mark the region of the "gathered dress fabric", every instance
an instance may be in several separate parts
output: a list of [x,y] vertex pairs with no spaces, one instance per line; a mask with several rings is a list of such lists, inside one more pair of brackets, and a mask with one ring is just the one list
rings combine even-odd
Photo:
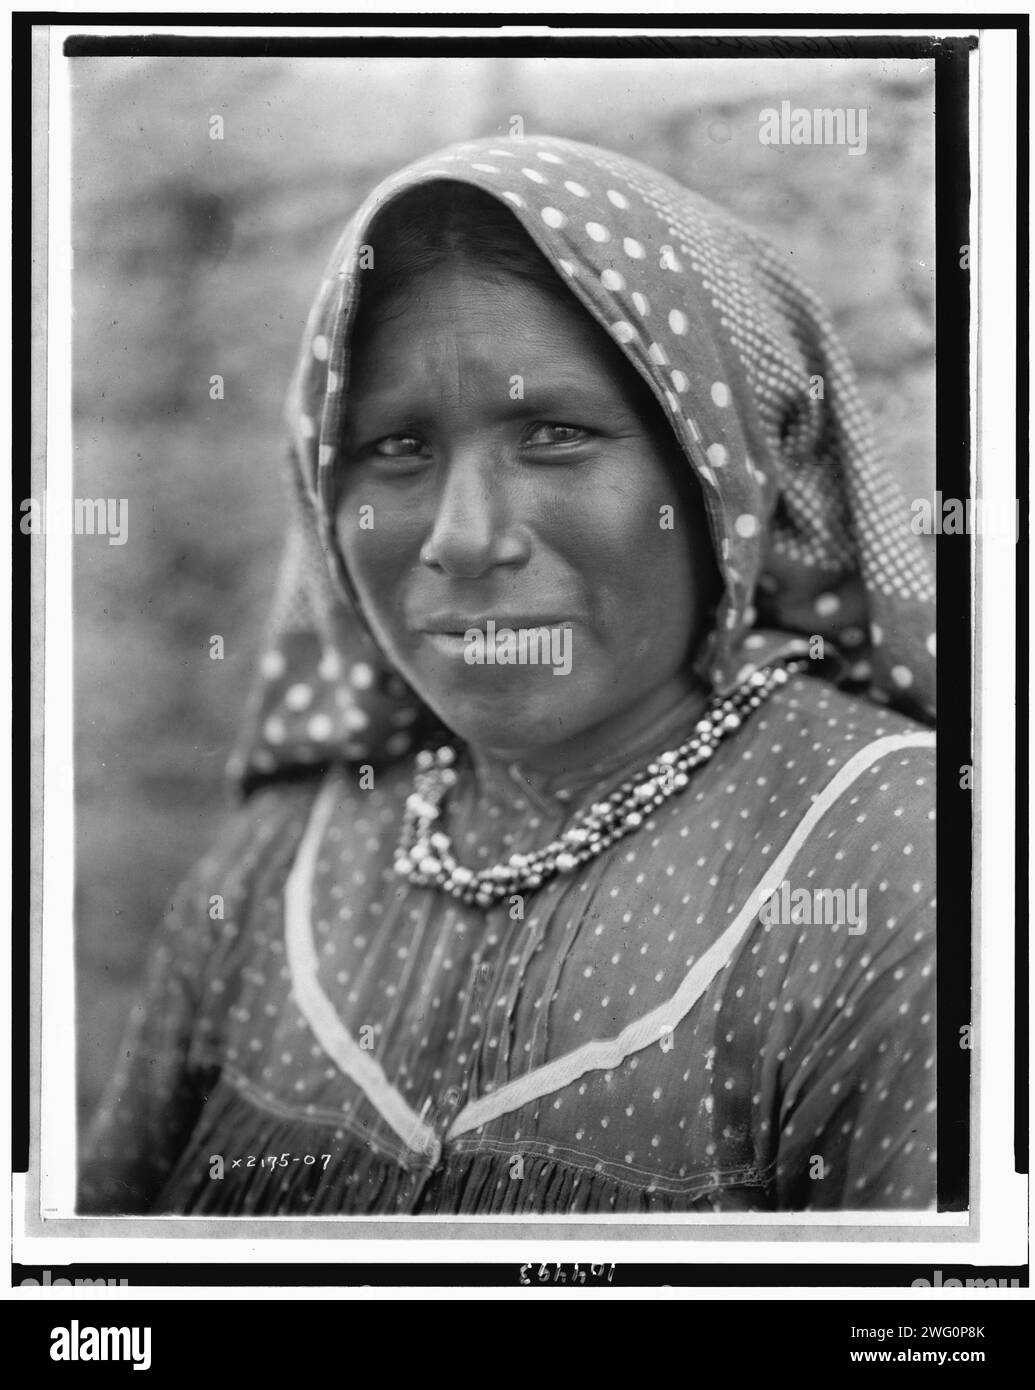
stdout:
[[[92,1138],[80,1210],[193,1214],[456,1214],[928,1209],[935,1203],[934,765],[929,732],[805,675],[791,680],[724,743],[687,789],[577,876],[559,876],[523,900],[484,910],[401,880],[391,870],[395,837],[410,777],[402,767],[365,789],[346,765],[307,782],[257,792],[172,907],[153,960],[149,989]],[[473,864],[539,845],[651,754],[679,740],[679,710],[642,745],[577,784],[531,783],[512,766],[466,759],[450,805],[450,834]],[[759,885],[865,887],[866,911],[851,921],[761,921]],[[223,898],[223,918],[211,917],[213,895]]]

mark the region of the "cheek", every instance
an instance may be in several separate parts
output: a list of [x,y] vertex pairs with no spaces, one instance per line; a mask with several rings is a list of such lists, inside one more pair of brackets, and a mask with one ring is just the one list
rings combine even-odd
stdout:
[[363,502],[346,500],[339,510],[337,529],[338,542],[347,570],[368,614],[390,625],[393,613],[398,610],[401,586],[405,576],[418,561],[421,533],[411,519],[391,514],[390,509],[373,499]]
[[653,633],[691,626],[700,582],[697,577],[706,570],[707,559],[698,552],[711,553],[703,518],[699,524],[685,496],[678,495],[660,464],[635,463],[643,482],[638,486],[622,485],[596,492],[587,512],[573,506],[564,524],[565,552],[587,578],[599,609],[612,620],[635,621]]
[[371,471],[363,470],[346,476],[342,482],[336,518],[337,533],[343,553],[347,550],[366,563],[376,563],[380,552],[395,548],[404,537],[407,524],[407,513],[413,509],[401,504],[392,487]]

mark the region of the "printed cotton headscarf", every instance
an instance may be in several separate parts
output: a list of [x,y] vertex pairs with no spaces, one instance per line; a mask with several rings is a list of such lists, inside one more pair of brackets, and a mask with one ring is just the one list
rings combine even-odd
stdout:
[[358,611],[334,532],[337,450],[347,406],[349,343],[372,220],[397,194],[442,178],[474,186],[506,204],[591,317],[608,331],[653,390],[701,487],[724,590],[712,630],[697,661],[700,674],[720,694],[777,654],[818,654],[821,637],[840,680],[928,721],[934,710],[934,582],[928,557],[909,528],[905,499],[877,455],[851,367],[820,303],[788,270],[786,255],[702,197],[636,161],[564,139],[531,137],[463,143],[424,159],[386,180],[367,198],[341,235],[310,315],[287,404],[293,511],[265,652],[231,774],[247,785],[258,778],[340,758],[375,762],[405,754],[436,721],[394,670]]

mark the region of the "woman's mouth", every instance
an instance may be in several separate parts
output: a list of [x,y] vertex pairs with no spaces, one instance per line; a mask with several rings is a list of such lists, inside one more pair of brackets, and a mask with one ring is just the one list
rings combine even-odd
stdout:
[[561,651],[570,649],[572,620],[552,620],[516,619],[500,620],[488,619],[481,623],[472,623],[462,629],[442,630],[437,627],[422,630],[421,636],[437,653],[451,660],[460,660],[469,665],[512,665],[545,664],[556,665],[562,660]]
[[422,635],[425,641],[436,651],[442,655],[451,658],[462,658],[468,643],[461,633],[435,632],[424,632]]

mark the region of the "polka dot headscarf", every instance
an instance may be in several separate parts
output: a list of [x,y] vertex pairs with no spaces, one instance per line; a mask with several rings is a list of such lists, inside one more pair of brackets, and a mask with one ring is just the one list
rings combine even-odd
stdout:
[[312,309],[287,406],[294,515],[258,682],[231,773],[246,780],[337,758],[377,761],[407,753],[433,719],[380,652],[357,609],[333,530],[336,452],[347,402],[349,343],[371,220],[395,195],[418,184],[447,179],[475,186],[507,205],[589,314],[608,331],[652,388],[701,486],[725,591],[698,666],[710,685],[723,692],[778,652],[822,655],[840,680],[926,720],[934,709],[934,581],[928,556],[911,530],[905,498],[876,453],[852,369],[817,298],[790,273],[785,255],[708,201],[635,161],[567,140],[530,137],[463,143],[422,160],[383,182],[344,229]]

